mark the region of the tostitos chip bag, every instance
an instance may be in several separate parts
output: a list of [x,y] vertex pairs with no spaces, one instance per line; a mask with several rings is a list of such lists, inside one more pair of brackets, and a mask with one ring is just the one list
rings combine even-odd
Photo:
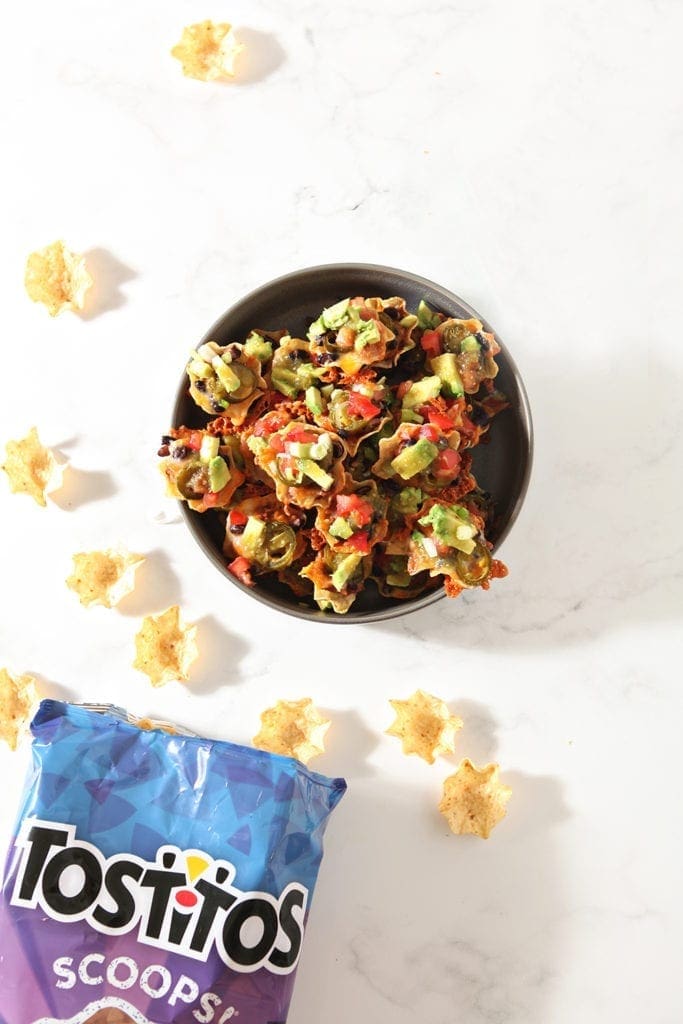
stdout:
[[322,853],[322,838],[329,815],[345,792],[345,781],[315,774],[293,759],[227,743],[139,727],[124,711],[44,700],[32,724],[34,765],[6,864],[0,899],[0,1024],[190,1024],[282,1024],[286,1020],[305,927]]

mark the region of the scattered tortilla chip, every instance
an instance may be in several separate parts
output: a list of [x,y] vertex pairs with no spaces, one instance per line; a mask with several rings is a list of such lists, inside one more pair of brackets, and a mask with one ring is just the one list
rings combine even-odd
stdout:
[[238,42],[229,23],[214,23],[208,20],[184,27],[180,42],[171,50],[171,54],[181,62],[183,72],[185,76],[205,81],[234,76],[236,57],[246,47]]
[[147,718],[141,718],[143,719],[138,719],[136,723],[139,728],[146,731],[150,731],[158,729],[170,735],[181,735],[181,733],[173,726],[167,723],[154,720]]
[[87,270],[84,257],[68,249],[62,241],[57,241],[42,249],[30,254],[27,261],[25,275],[25,288],[30,298],[45,305],[50,315],[54,317],[66,309],[82,311],[85,301],[85,295],[94,282]]
[[0,739],[5,741],[9,746],[11,750],[16,750],[20,738],[26,731],[35,706],[38,701],[38,696],[35,679],[29,675],[13,676],[4,668],[0,670]]
[[84,606],[99,605],[111,608],[118,604],[122,598],[132,591],[135,585],[135,572],[145,559],[141,556],[122,551],[108,550],[78,553],[73,555],[74,571],[66,580],[67,586],[75,592]]
[[274,707],[268,709],[261,714],[262,727],[259,733],[254,737],[253,742],[257,748],[274,753],[295,758],[305,764],[313,757],[324,753],[324,737],[331,723],[322,717],[315,707],[310,697],[294,701],[279,700]]
[[197,625],[185,626],[181,620],[179,607],[174,605],[158,616],[148,616],[143,619],[142,626],[136,637],[136,657],[132,666],[148,675],[153,686],[160,686],[174,680],[187,681],[189,676],[189,668],[198,656],[196,637]]
[[421,690],[417,690],[408,700],[391,700],[390,702],[396,713],[396,719],[386,732],[401,739],[404,753],[418,755],[430,764],[434,763],[436,757],[442,754],[455,752],[455,735],[463,726],[462,720],[451,713],[443,701]]
[[506,814],[505,805],[510,798],[512,790],[498,781],[499,765],[491,763],[479,769],[467,758],[462,760],[457,771],[445,780],[443,797],[438,808],[446,818],[452,831],[457,834],[473,834],[486,839],[495,826]]
[[46,507],[46,494],[58,489],[62,484],[63,467],[56,460],[51,450],[43,446],[39,438],[36,427],[32,427],[26,437],[19,441],[8,441],[6,445],[6,458],[2,468],[8,476],[11,489],[14,493],[24,493],[29,495],[41,506]]

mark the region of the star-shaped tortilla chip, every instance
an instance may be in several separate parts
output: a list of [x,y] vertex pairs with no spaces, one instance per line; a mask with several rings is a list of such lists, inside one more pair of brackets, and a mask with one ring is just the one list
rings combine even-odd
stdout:
[[36,427],[32,427],[26,437],[19,441],[9,440],[6,445],[6,458],[2,468],[6,472],[12,492],[29,494],[42,508],[46,506],[46,494],[58,489],[62,482],[63,468],[56,460],[51,450],[41,444]]
[[26,732],[29,722],[38,700],[38,696],[35,679],[29,675],[12,676],[4,667],[0,672],[0,739],[5,741],[9,746],[11,750],[16,750],[20,738]]
[[432,765],[438,755],[454,752],[456,733],[462,728],[463,722],[459,717],[451,714],[446,704],[441,700],[421,690],[417,690],[408,700],[391,700],[390,702],[396,713],[396,720],[386,731],[388,735],[397,737],[402,741],[403,753],[408,754],[416,754]]
[[238,42],[229,23],[214,23],[208,20],[185,27],[179,43],[171,49],[171,54],[181,62],[184,76],[206,81],[235,76],[235,59],[245,47]]
[[81,552],[73,555],[74,571],[66,580],[67,586],[75,592],[84,606],[99,605],[111,608],[118,604],[122,598],[132,591],[135,585],[135,571],[144,560],[142,556],[119,550],[108,549],[103,551]]
[[463,759],[457,771],[445,780],[442,800],[439,805],[439,809],[446,818],[452,831],[457,834],[473,834],[484,839],[488,838],[493,828],[506,814],[505,806],[513,791],[499,781],[499,765],[491,763],[479,769],[468,759]]
[[313,757],[324,753],[324,737],[331,723],[320,715],[310,697],[292,701],[282,700],[261,714],[261,730],[252,741],[257,748],[274,753],[295,758],[306,765]]
[[54,317],[66,309],[81,311],[84,307],[86,294],[94,281],[86,269],[85,256],[72,252],[61,240],[30,254],[27,261],[25,275],[25,288],[30,298],[45,305],[50,315]]
[[132,665],[149,676],[152,685],[159,687],[173,680],[187,681],[189,677],[189,668],[199,655],[196,640],[197,626],[183,624],[178,606],[174,605],[158,616],[148,616],[143,619],[142,626],[136,637],[136,657]]

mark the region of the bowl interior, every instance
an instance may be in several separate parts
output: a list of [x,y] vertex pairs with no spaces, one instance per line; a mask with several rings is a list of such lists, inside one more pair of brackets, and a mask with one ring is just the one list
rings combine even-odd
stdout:
[[[431,282],[404,271],[372,265],[340,264],[305,269],[275,280],[255,290],[227,311],[197,344],[212,340],[222,345],[243,339],[251,329],[288,329],[292,335],[304,336],[311,321],[326,307],[349,295],[382,296],[402,295],[412,311],[423,298],[432,307],[458,318],[479,317],[487,330],[494,330],[484,318],[454,294]],[[496,416],[489,432],[490,443],[477,446],[473,452],[473,471],[480,486],[492,494],[495,504],[495,518],[486,534],[497,548],[510,530],[524,498],[530,470],[532,445],[531,422],[527,399],[518,371],[496,332],[502,351],[497,358],[499,372],[496,383],[510,401],[510,408]],[[225,520],[218,512],[197,513],[180,504],[191,531],[206,554],[231,582],[259,601],[307,619],[334,623],[365,622],[397,616],[424,606],[444,595],[441,587],[412,600],[398,600],[382,597],[371,580],[358,596],[350,612],[343,616],[321,612],[312,601],[296,597],[290,590],[268,575],[261,578],[255,588],[246,588],[227,572],[222,546]],[[186,376],[181,379],[173,414],[173,426],[203,426],[210,419],[189,398]]]

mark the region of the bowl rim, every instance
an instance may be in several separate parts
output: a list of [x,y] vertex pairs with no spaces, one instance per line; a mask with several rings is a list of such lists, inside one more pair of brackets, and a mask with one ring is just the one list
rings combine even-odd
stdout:
[[[228,570],[218,551],[207,539],[199,527],[196,514],[184,502],[178,501],[182,516],[195,541],[213,564],[229,582],[251,598],[272,609],[309,622],[342,625],[355,625],[393,619],[425,608],[446,596],[442,586],[417,599],[397,600],[395,605],[369,612],[348,612],[344,614],[331,614],[320,610],[285,602],[255,587],[249,587],[237,580]],[[370,273],[395,275],[423,287],[426,292],[433,290],[446,295],[464,309],[473,317],[479,319],[487,330],[492,330],[487,320],[456,293],[429,279],[400,268],[370,263],[343,262],[328,263],[301,268],[279,276],[251,290],[240,298],[215,320],[198,344],[207,343],[223,326],[225,321],[238,315],[242,307],[247,305],[266,290],[293,283],[312,274]],[[526,389],[519,370],[506,345],[494,331],[516,384],[520,397],[518,415],[524,438],[526,453],[526,464],[517,495],[504,528],[494,544],[493,551],[497,551],[504,542],[518,517],[529,487],[534,454],[534,432],[530,406]],[[186,397],[186,377],[184,373],[177,391],[172,413],[172,421],[175,426],[180,420],[180,409]]]

